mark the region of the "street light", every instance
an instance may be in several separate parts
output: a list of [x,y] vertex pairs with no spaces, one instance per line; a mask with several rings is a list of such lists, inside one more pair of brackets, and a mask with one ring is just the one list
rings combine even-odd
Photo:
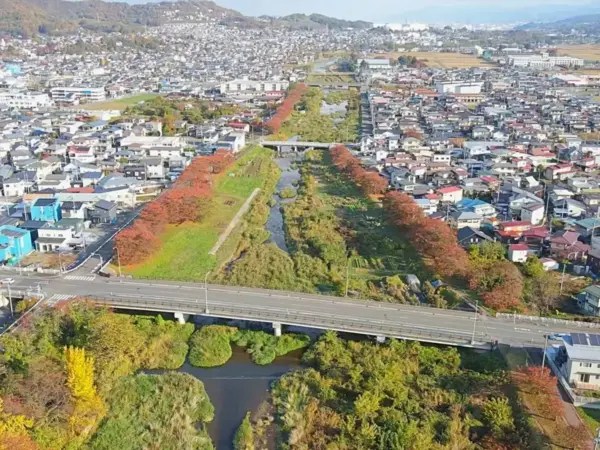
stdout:
[[115,249],[117,254],[118,262],[119,278],[123,277],[122,276],[121,265],[120,258],[120,254],[118,246],[115,246]]
[[543,354],[542,365],[542,370],[540,374],[540,377],[543,370],[543,369],[545,365],[546,353],[548,341],[548,334],[546,334],[545,338],[545,342]]
[[471,345],[474,345],[475,341],[476,326],[478,317],[478,301],[476,298],[475,310],[475,314],[474,325],[473,329]]
[[208,271],[205,276],[204,286],[205,290],[205,314],[209,315],[208,298],[208,285],[207,283],[208,277],[211,272],[212,271]]

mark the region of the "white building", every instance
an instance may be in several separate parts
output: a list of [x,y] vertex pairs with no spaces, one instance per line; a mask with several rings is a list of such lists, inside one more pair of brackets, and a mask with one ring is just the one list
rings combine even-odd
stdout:
[[67,87],[55,87],[50,90],[52,98],[54,101],[70,102],[77,100],[81,102],[91,102],[102,101],[106,99],[106,92],[104,87],[90,87],[71,86]]
[[44,93],[10,90],[0,90],[0,104],[4,104],[11,107],[26,109],[30,109],[49,106],[53,103],[48,94]]
[[456,82],[442,81],[436,83],[436,90],[441,94],[445,93],[456,94],[481,94],[484,82],[474,82],[476,81],[468,82]]
[[233,80],[219,84],[219,89],[222,94],[236,92],[243,92],[247,91],[262,92],[285,91],[289,88],[289,82],[284,80],[282,81],[265,81],[243,80]]
[[526,67],[538,69],[551,68],[556,66],[573,67],[580,67],[584,65],[584,61],[583,59],[566,56],[549,56],[547,52],[542,54],[530,55],[508,55],[508,64],[515,67]]
[[38,238],[35,243],[37,251],[44,252],[50,252],[58,250],[61,247],[66,247],[68,241],[72,239],[72,229],[68,227],[65,227],[54,224],[46,224],[38,230]]
[[543,224],[545,213],[545,209],[544,204],[540,202],[541,203],[531,203],[524,205],[521,209],[521,220],[531,222],[535,226]]
[[571,386],[582,389],[591,389],[596,390],[600,388],[600,336],[595,334],[577,333],[569,333],[571,334],[563,337],[564,347],[560,347],[555,362],[559,368],[561,373],[567,380]]

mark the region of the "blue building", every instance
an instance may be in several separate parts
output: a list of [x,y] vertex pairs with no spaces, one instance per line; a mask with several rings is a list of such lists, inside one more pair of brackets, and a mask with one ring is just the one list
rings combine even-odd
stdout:
[[14,264],[33,251],[33,246],[31,232],[11,225],[0,226],[0,261],[9,264]]
[[54,198],[38,198],[34,203],[31,209],[31,220],[37,221],[56,222],[62,219],[62,213],[58,199]]

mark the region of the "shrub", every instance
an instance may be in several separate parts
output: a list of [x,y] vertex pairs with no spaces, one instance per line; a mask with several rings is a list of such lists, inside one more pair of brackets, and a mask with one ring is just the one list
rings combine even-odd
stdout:
[[213,367],[225,364],[232,357],[231,339],[235,334],[237,329],[233,327],[213,325],[203,327],[192,335],[190,342],[190,347],[189,360],[192,365],[198,367]]
[[296,197],[296,190],[292,188],[283,188],[279,193],[280,198],[285,199],[290,199]]
[[250,421],[250,413],[248,412],[242,422],[235,435],[234,440],[234,450],[255,450],[254,441],[254,434],[251,422]]

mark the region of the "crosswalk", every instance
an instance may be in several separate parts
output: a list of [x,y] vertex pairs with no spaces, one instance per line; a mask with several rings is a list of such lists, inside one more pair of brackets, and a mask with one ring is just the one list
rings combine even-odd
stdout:
[[77,296],[66,294],[54,294],[46,300],[46,304],[50,306],[55,306],[58,302],[75,298]]
[[63,278],[67,280],[87,281],[94,281],[96,277],[94,276],[82,276],[72,275],[68,275]]

